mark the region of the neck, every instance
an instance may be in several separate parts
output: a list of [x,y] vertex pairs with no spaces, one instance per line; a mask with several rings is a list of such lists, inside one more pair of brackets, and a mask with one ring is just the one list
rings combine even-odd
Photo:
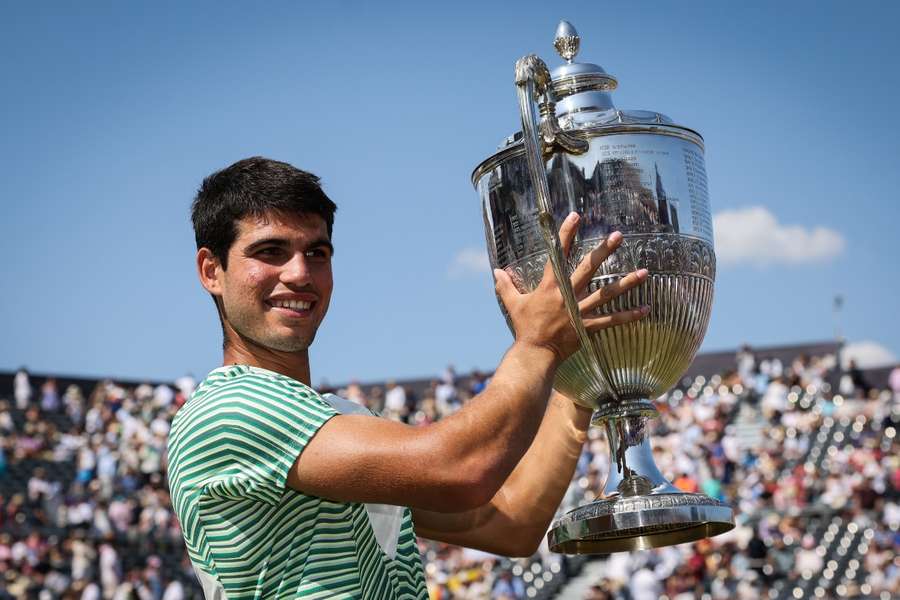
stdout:
[[235,364],[243,364],[265,369],[285,375],[307,385],[311,385],[311,380],[308,351],[307,349],[295,352],[283,352],[261,346],[250,340],[243,338],[236,339],[232,338],[226,344],[223,355],[223,366]]

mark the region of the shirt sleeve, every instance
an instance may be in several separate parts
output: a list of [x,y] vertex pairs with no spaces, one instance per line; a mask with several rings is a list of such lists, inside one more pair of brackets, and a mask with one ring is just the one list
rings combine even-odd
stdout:
[[250,386],[241,386],[240,391],[222,396],[216,402],[216,409],[209,414],[212,421],[215,444],[208,458],[209,477],[204,488],[205,496],[210,499],[252,500],[271,505],[277,504],[282,498],[290,468],[321,426],[337,413],[330,405],[308,388],[298,388],[276,381],[260,378]]

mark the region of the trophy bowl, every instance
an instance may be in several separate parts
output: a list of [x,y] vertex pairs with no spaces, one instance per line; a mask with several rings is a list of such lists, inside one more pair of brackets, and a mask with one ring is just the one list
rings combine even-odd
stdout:
[[[567,62],[550,73],[542,59],[530,54],[516,64],[516,83],[523,128],[476,168],[471,179],[481,199],[489,258],[493,268],[505,269],[521,292],[533,291],[541,280],[547,260],[551,262],[582,347],[559,367],[553,385],[558,391],[595,411],[591,423],[604,429],[610,449],[610,474],[596,501],[569,511],[554,522],[547,537],[551,550],[566,553],[605,553],[665,546],[713,536],[734,528],[732,508],[703,494],[682,492],[668,481],[654,464],[647,425],[658,413],[652,401],[674,386],[690,365],[706,333],[711,309],[716,268],[702,136],[657,112],[618,110],[609,96],[618,81],[595,64],[573,62],[580,40],[573,27],[564,20],[558,27],[554,47]],[[596,310],[596,316],[648,305],[652,308],[644,319],[594,333],[585,332],[569,280],[572,268],[613,230],[624,234],[620,248],[596,271],[589,286],[590,293],[642,267],[650,272],[647,281]],[[562,255],[557,232],[558,224],[572,210],[582,215],[579,232],[568,258]]]

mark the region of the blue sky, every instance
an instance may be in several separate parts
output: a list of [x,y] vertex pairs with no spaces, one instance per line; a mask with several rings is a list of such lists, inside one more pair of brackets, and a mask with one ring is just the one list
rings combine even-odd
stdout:
[[490,274],[478,268],[485,243],[478,201],[469,181],[470,171],[518,126],[512,65],[530,51],[557,65],[551,42],[558,19],[570,19],[582,36],[581,60],[600,64],[620,80],[613,98],[619,108],[657,110],[703,133],[720,262],[713,313],[705,350],[828,339],[835,333],[832,297],[844,295],[839,328],[851,342],[873,342],[888,354],[900,355],[898,248],[900,138],[895,106],[900,90],[900,38],[894,30],[900,11],[894,3],[778,2],[591,2],[554,3],[383,3],[335,2],[312,8],[298,3],[8,3],[0,27],[0,132],[0,198],[3,208],[0,368],[86,375],[171,379],[189,371],[200,377],[220,361],[220,335],[212,304],[196,282],[188,205],[203,176],[238,159],[259,153],[320,174],[326,190],[339,206],[335,231],[335,295],[311,354],[314,382],[430,375],[452,362],[459,370],[494,368],[511,339],[494,301]]

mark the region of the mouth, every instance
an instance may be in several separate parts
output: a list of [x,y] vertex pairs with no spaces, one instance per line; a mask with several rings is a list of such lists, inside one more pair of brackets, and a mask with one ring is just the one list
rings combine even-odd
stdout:
[[271,308],[280,314],[295,318],[301,318],[310,316],[316,304],[315,300],[269,300],[265,303]]

